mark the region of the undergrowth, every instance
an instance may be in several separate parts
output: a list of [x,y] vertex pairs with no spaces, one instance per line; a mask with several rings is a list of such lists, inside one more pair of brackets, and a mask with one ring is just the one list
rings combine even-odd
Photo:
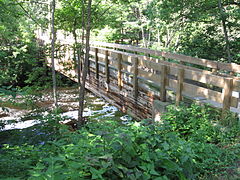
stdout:
[[225,176],[231,169],[231,176],[236,178],[240,176],[233,166],[239,160],[240,148],[239,140],[240,132],[237,122],[228,128],[221,126],[216,122],[218,113],[212,111],[206,107],[194,106],[188,107],[170,108],[168,113],[163,117],[162,123],[154,123],[150,120],[145,120],[141,122],[135,122],[124,125],[120,125],[114,118],[99,122],[91,120],[83,127],[79,130],[74,132],[69,131],[66,126],[59,125],[58,121],[61,120],[60,115],[49,115],[45,117],[48,124],[40,127],[48,130],[50,138],[42,143],[38,141],[36,136],[36,143],[22,142],[18,144],[5,144],[0,150],[0,178],[34,179],[120,179],[141,180],[150,179],[160,180],[175,179],[207,179]]

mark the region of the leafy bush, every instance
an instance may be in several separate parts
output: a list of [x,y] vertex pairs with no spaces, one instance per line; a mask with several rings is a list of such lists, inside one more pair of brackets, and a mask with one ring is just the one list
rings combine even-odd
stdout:
[[[146,120],[125,125],[121,125],[117,122],[113,120],[98,122],[89,122],[86,126],[75,132],[71,132],[64,126],[60,126],[58,122],[61,118],[57,115],[49,115],[44,119],[48,119],[47,132],[55,132],[49,134],[51,140],[43,144],[10,146],[6,145],[1,149],[0,178],[7,178],[40,179],[143,179],[154,179],[158,180],[177,179],[194,179],[203,178],[210,174],[212,175],[222,173],[239,158],[239,144],[226,148],[221,148],[220,144],[221,139],[214,137],[219,135],[219,132],[213,135],[209,132],[215,132],[215,126],[211,129],[208,123],[206,114],[202,112],[203,115],[196,114],[202,107],[193,106],[180,113],[178,108],[165,116],[165,120],[163,124],[153,124]],[[216,145],[208,142],[215,142],[215,138],[220,143]],[[193,121],[194,118],[200,121],[199,124]],[[195,132],[188,129],[192,128],[199,131]],[[184,129],[179,125],[184,122]],[[199,138],[200,135],[209,139]],[[9,167],[6,171],[3,167]],[[208,132],[204,133],[205,129]],[[230,140],[234,139],[231,136]]]
[[198,142],[215,143],[215,144],[224,142],[225,141],[229,142],[240,136],[240,125],[237,120],[234,116],[230,114],[225,121],[231,121],[232,127],[227,127],[223,126],[219,123],[221,116],[221,112],[216,109],[206,106],[200,106],[193,104],[189,107],[183,106],[178,107],[170,106],[167,113],[161,118],[164,119],[164,124],[167,129],[172,132],[177,132],[183,139],[190,140]]
[[127,126],[117,126],[116,123],[108,122],[100,124],[89,124],[84,128],[74,134],[68,133],[59,140],[51,144],[52,154],[56,153],[54,156],[52,155],[45,159],[41,159],[31,172],[33,179],[37,177],[40,178],[53,177],[57,179],[74,179],[78,178],[97,179],[194,179],[201,175],[211,172],[215,173],[224,168],[236,159],[236,155],[226,150],[221,149],[215,145],[202,142],[188,142],[181,138],[175,132],[166,132],[165,128],[154,124],[146,125],[139,123],[134,123]]

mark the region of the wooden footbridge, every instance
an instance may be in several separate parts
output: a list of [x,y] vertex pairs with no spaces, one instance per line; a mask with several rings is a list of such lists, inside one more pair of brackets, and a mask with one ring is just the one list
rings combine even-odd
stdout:
[[[153,50],[126,45],[97,42],[91,43],[88,80],[86,88],[98,96],[102,97],[110,103],[114,105],[123,111],[132,114],[136,117],[143,118],[148,118],[152,117],[154,104],[157,102],[170,102],[178,105],[182,101],[199,101],[203,103],[208,103],[215,107],[222,108],[223,111],[230,110],[234,112],[238,112],[239,106],[240,79],[236,76],[240,75],[240,65],[232,63],[223,63],[167,52]],[[62,44],[57,53],[58,60],[56,66],[58,71],[77,81],[76,75],[76,71],[73,64],[72,51],[67,44]]]

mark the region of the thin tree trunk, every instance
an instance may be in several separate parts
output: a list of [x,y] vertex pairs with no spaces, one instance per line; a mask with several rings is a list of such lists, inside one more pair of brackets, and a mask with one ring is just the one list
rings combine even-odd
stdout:
[[55,7],[56,3],[55,0],[52,0],[52,17],[51,21],[52,27],[51,29],[52,33],[51,50],[51,58],[52,68],[52,72],[53,88],[53,93],[54,105],[56,109],[58,107],[57,96],[57,91],[56,80],[55,63],[54,59],[55,47],[55,41],[56,37],[55,32],[55,26],[54,22],[55,23],[54,19],[55,13]]
[[[81,57],[82,61],[80,61],[80,66],[82,72],[82,68],[84,59],[84,53],[83,51],[84,47],[84,43],[85,29],[85,0],[82,0],[82,34],[81,47],[80,51],[81,53]],[[80,82],[80,79],[79,80]]]
[[157,32],[158,36],[157,34],[158,43],[159,48],[160,46],[160,31],[158,27]]
[[149,28],[148,40],[147,45],[147,47],[148,49],[151,44],[151,29]]
[[144,27],[142,25],[141,28],[142,34],[143,46],[146,47],[146,41],[145,36]]
[[226,50],[228,58],[228,62],[231,63],[232,59],[230,49],[228,34],[226,24],[226,18],[225,18],[223,9],[221,0],[218,0],[218,8],[219,6],[220,13],[222,24],[224,35],[226,46]]
[[80,104],[79,111],[79,125],[83,125],[85,123],[83,117],[84,102],[85,90],[85,84],[88,71],[89,62],[88,64],[89,59],[89,55],[90,47],[89,43],[90,39],[91,21],[91,8],[92,0],[88,0],[87,18],[86,35],[86,44],[85,49],[86,49],[84,62],[83,71],[81,86],[80,91],[80,99],[79,106]]
[[125,29],[121,28],[121,44],[125,43],[124,42],[123,38],[124,34],[124,30]]
[[167,38],[165,44],[165,48],[169,47],[168,46],[169,39],[170,33],[169,32],[169,28],[167,26]]
[[84,46],[84,40],[85,30],[84,32],[85,26],[85,0],[82,0],[82,32],[81,47],[79,49],[78,67],[77,69],[78,71],[78,83],[79,97],[79,101],[78,118],[78,122],[81,122],[82,117],[81,113],[82,103],[80,100],[81,94],[81,77],[82,65],[81,58],[84,62],[84,56],[83,52]]
[[72,34],[73,32],[74,42],[74,48],[73,46],[74,54],[74,69],[76,67],[77,63],[76,57],[77,47],[77,39],[76,28],[77,18],[74,19],[73,31]]

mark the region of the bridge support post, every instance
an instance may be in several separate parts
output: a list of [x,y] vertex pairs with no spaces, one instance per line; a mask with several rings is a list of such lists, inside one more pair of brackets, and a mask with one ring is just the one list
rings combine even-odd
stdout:
[[166,93],[167,77],[167,67],[166,65],[162,65],[161,68],[161,75],[160,90],[160,99],[162,102],[166,102]]
[[96,75],[96,79],[99,80],[99,70],[98,57],[98,48],[95,48],[95,63]]
[[231,104],[231,100],[233,88],[233,79],[231,78],[226,78],[224,82],[224,86],[222,96],[223,105],[222,112],[222,123],[224,124],[228,122],[223,122],[223,121],[226,117],[228,113],[228,111],[230,111]]
[[183,88],[184,74],[184,69],[178,69],[178,78],[177,83],[176,98],[176,105],[179,105],[180,103],[181,100],[182,102],[182,92]]
[[134,75],[133,76],[133,95],[135,100],[137,100],[138,94],[138,58],[136,57],[134,57],[133,60]]
[[105,52],[105,75],[106,79],[107,91],[109,91],[110,76],[109,75],[109,61],[108,56],[109,54],[107,49]]
[[118,84],[119,90],[122,90],[123,85],[122,74],[122,54],[119,53],[118,56],[118,66],[117,64],[118,70],[118,75],[117,76],[118,80]]

